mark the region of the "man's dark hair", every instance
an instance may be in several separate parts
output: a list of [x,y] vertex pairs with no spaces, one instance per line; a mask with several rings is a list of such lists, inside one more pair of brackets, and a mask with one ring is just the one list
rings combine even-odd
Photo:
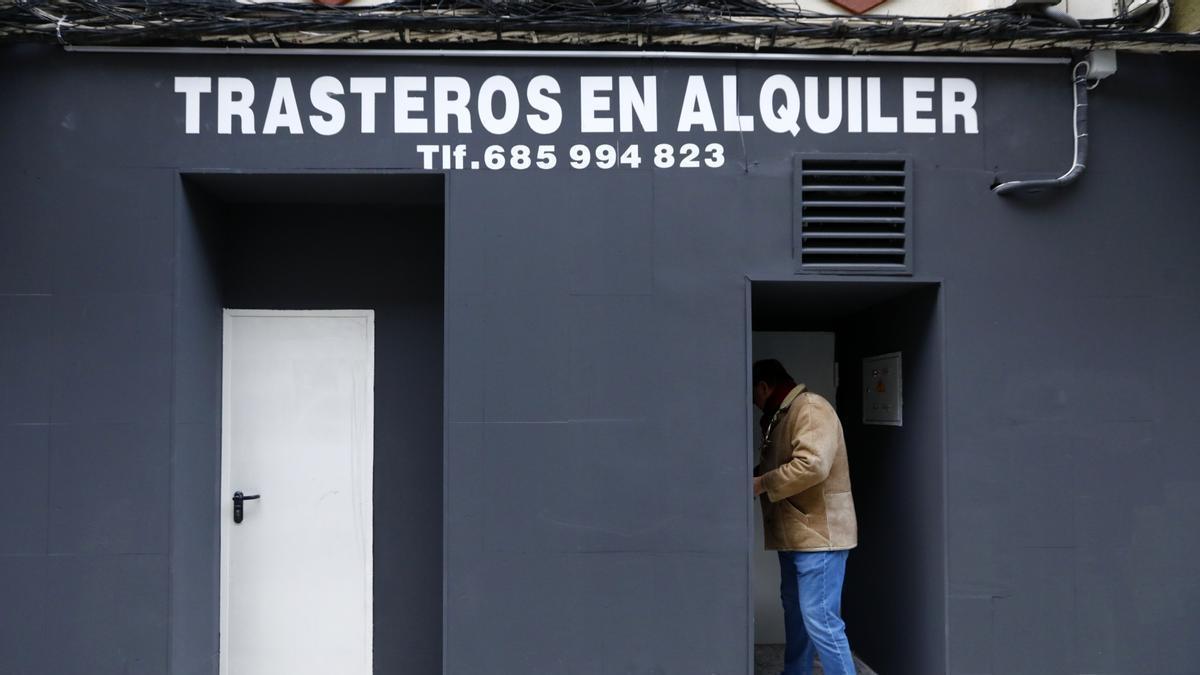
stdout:
[[758,361],[753,364],[752,373],[753,384],[760,382],[765,382],[771,387],[777,387],[783,385],[793,384],[794,380],[779,361],[775,359],[764,359]]

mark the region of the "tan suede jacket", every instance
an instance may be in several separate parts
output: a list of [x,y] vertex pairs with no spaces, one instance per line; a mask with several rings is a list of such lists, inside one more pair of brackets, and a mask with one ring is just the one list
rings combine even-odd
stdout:
[[761,496],[766,548],[770,550],[823,551],[850,549],[857,545],[857,523],[849,476],[847,452],[840,422],[835,410],[826,399],[798,385],[783,401],[771,427],[755,473],[762,476],[766,492]]

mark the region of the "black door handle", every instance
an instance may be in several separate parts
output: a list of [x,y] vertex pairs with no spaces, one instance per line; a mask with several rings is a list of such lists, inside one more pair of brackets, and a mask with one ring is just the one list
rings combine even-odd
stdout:
[[244,495],[242,491],[236,491],[232,497],[234,504],[233,519],[235,524],[239,524],[243,521],[244,511],[243,503],[247,500],[255,500],[260,499],[260,495]]

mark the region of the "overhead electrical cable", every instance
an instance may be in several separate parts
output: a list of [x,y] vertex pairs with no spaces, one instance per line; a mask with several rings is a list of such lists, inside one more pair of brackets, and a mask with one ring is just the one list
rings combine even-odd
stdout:
[[514,42],[568,44],[619,44],[771,48],[840,48],[895,51],[957,51],[1009,49],[1085,48],[1118,44],[1123,48],[1163,51],[1200,49],[1200,35],[1157,32],[1163,12],[1122,13],[1106,21],[1083,21],[1079,27],[1063,25],[1047,17],[1008,10],[988,10],[952,17],[843,16],[789,8],[761,0],[400,0],[381,5],[333,7],[300,3],[250,3],[231,0],[148,0],[117,2],[102,0],[10,0],[0,3],[0,42],[55,41],[71,44],[179,45],[184,44],[330,44],[494,43]]

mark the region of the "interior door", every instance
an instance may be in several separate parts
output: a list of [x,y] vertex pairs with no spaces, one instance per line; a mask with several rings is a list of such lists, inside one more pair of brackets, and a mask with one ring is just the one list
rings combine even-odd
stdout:
[[373,311],[282,311],[226,310],[224,317],[220,657],[222,675],[371,675],[373,638],[372,521],[374,342]]

